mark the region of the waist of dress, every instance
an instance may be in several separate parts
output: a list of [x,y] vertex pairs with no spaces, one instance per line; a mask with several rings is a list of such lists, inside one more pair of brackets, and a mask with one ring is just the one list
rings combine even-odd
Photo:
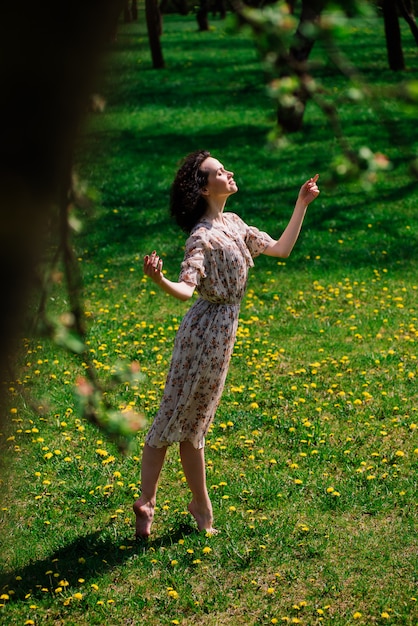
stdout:
[[240,307],[241,300],[233,301],[227,300],[229,301],[223,300],[214,300],[201,296],[200,295],[196,303],[200,301],[211,305],[218,306],[225,306],[239,309]]

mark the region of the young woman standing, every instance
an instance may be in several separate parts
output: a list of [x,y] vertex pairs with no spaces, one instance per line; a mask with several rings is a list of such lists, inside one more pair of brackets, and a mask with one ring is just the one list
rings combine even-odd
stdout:
[[245,292],[248,271],[254,264],[253,259],[261,254],[284,258],[289,256],[299,235],[307,207],[320,194],[317,185],[318,175],[308,180],[300,189],[292,217],[278,241],[254,227],[248,226],[236,214],[223,211],[228,197],[238,191],[233,172],[226,170],[222,164],[207,151],[197,151],[186,157],[174,180],[171,191],[171,213],[181,228],[189,235],[178,282],[169,281],[162,273],[163,262],[155,252],[144,257],[144,272],[165,292],[181,300],[190,299],[196,289],[200,296],[184,317],[177,333],[170,367],[160,408],[148,433],[143,451],[141,475],[141,496],[133,506],[136,517],[136,536],[146,538],[150,535],[154,512],[158,482],[168,446],[178,441],[183,470],[192,495],[188,508],[197,523],[198,529],[214,534],[212,506],[207,490],[204,451],[205,436],[212,421],[221,396],[236,336],[240,304]]

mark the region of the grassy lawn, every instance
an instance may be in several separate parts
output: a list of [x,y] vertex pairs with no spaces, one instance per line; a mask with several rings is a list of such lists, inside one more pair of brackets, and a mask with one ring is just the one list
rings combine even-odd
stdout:
[[[290,259],[259,258],[251,273],[240,317],[240,326],[223,399],[207,441],[208,481],[219,535],[198,534],[186,509],[189,498],[176,446],[170,450],[162,478],[153,536],[147,544],[135,542],[132,504],[140,492],[140,453],[145,433],[139,433],[132,451],[123,457],[98,429],[81,419],[73,395],[75,378],[84,371],[83,361],[42,339],[22,340],[19,368],[7,383],[11,397],[9,427],[0,436],[2,461],[0,624],[102,625],[169,624],[216,626],[242,624],[418,625],[416,508],[417,478],[418,281],[416,272],[418,232],[416,183],[409,178],[401,139],[415,132],[416,123],[382,101],[377,111],[366,102],[342,103],[340,112],[346,132],[355,148],[366,145],[389,156],[395,168],[380,175],[373,190],[355,182],[325,189],[310,207],[301,236]],[[107,381],[118,362],[140,361],[144,381],[119,385],[110,396],[116,409],[137,408],[151,421],[158,407],[178,323],[189,306],[158,292],[142,275],[142,256],[155,248],[163,256],[167,275],[175,280],[183,254],[184,236],[168,218],[168,189],[180,158],[193,149],[206,148],[234,172],[240,191],[229,201],[228,209],[274,236],[279,236],[290,215],[300,184],[317,172],[324,177],[339,151],[330,128],[313,105],[308,107],[304,129],[278,151],[271,150],[265,140],[274,122],[274,105],[265,91],[263,71],[248,33],[230,34],[225,23],[213,19],[211,32],[198,34],[194,17],[165,16],[163,43],[167,69],[152,71],[144,24],[122,25],[109,52],[100,91],[107,103],[104,113],[89,116],[78,158],[80,174],[100,197],[94,216],[83,216],[84,230],[75,240],[85,282],[85,308],[89,325],[88,348],[101,378]],[[390,85],[400,78],[387,70],[382,24],[368,21],[352,27],[356,45],[348,47],[370,83]],[[344,92],[346,86],[317,46],[318,76],[329,90]],[[403,31],[409,70],[417,70],[416,50],[408,30]],[[54,310],[66,311],[66,291],[58,284],[52,293]],[[389,117],[397,142],[381,122]]]

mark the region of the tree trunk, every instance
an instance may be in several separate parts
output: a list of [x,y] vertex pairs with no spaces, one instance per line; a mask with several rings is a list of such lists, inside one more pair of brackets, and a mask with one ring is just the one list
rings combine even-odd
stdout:
[[198,23],[199,31],[209,31],[208,13],[209,9],[209,4],[208,0],[200,0],[199,8],[197,12],[196,17]]
[[396,4],[396,0],[382,0],[381,5],[383,14],[388,60],[390,69],[396,71],[405,70],[405,65],[402,47],[398,12]]
[[133,21],[137,21],[138,17],[138,5],[137,0],[132,0],[131,5],[131,9],[132,19]]
[[154,69],[161,69],[165,67],[160,38],[162,31],[162,20],[157,0],[145,0],[146,21],[147,25],[150,48],[153,66]]
[[[303,0],[302,5],[300,19],[297,30],[295,34],[294,42],[290,49],[289,57],[285,62],[285,66],[278,69],[282,77],[291,73],[300,79],[300,88],[293,94],[296,99],[293,105],[289,106],[283,106],[279,101],[277,115],[277,120],[283,131],[289,133],[296,132],[301,129],[307,101],[309,97],[308,90],[304,88],[305,79],[310,79],[307,70],[307,62],[311,51],[314,45],[315,40],[311,35],[307,35],[308,27],[317,22],[326,4],[326,0]],[[281,59],[278,65],[282,65]]]
[[414,12],[414,8],[412,0],[398,0],[398,4],[401,15],[405,19],[408,24],[413,35],[416,43],[418,46],[418,26],[415,20]]
[[[89,97],[95,88],[95,80],[102,54],[107,47],[123,6],[114,0],[61,0],[44,0],[40,4],[30,0],[20,0],[20,2],[8,2],[2,6],[2,21],[0,27],[0,64],[3,92],[8,95],[0,100],[0,118],[2,122],[2,139],[0,147],[0,282],[2,305],[0,311],[0,375],[2,382],[10,377],[8,369],[14,360],[14,339],[22,334],[22,318],[28,314],[29,295],[37,284],[34,272],[44,251],[45,233],[49,232],[59,199],[65,191],[71,172],[73,152],[82,121],[88,110]],[[4,405],[7,385],[2,385],[0,393],[0,423],[8,413]]]

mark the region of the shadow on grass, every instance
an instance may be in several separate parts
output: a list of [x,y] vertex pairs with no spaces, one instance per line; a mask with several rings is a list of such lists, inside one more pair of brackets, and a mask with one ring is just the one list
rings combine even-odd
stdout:
[[[5,592],[12,590],[11,601],[24,599],[30,592],[32,597],[39,598],[51,593],[60,585],[60,581],[67,581],[73,590],[80,587],[79,579],[83,579],[83,585],[88,585],[90,579],[97,580],[98,576],[122,565],[127,561],[137,558],[150,550],[155,550],[162,547],[169,547],[188,535],[195,534],[199,532],[196,528],[186,523],[178,523],[171,531],[151,540],[137,540],[131,537],[108,537],[102,530],[79,537],[64,547],[57,550],[50,557],[31,562],[26,566],[7,572],[0,573],[0,591]],[[121,545],[125,540],[126,546],[121,550]]]

